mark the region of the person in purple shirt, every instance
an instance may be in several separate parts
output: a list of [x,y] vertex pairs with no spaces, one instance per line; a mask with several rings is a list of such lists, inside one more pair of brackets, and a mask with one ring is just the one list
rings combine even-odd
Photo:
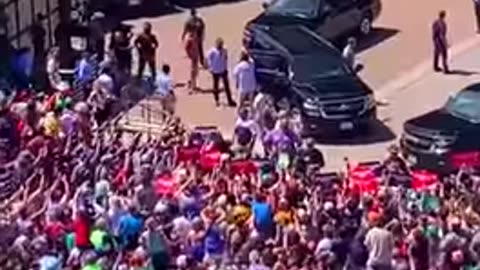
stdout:
[[444,73],[449,73],[448,62],[448,53],[447,30],[447,25],[445,21],[446,12],[442,10],[439,13],[438,19],[433,23],[432,30],[432,36],[434,48],[434,70],[438,72],[438,71],[442,71],[438,65],[439,58],[443,59],[442,60],[443,70]]
[[263,142],[265,151],[269,154],[284,153],[291,155],[294,153],[298,145],[300,145],[301,141],[297,134],[289,127],[289,122],[284,119],[278,121],[278,127],[270,131],[265,135]]

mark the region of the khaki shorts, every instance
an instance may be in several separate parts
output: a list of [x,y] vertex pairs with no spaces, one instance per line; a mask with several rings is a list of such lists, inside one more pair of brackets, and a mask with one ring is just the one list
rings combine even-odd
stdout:
[[166,96],[160,98],[162,107],[162,109],[168,113],[173,114],[174,114],[175,110],[176,98],[173,94],[170,94]]

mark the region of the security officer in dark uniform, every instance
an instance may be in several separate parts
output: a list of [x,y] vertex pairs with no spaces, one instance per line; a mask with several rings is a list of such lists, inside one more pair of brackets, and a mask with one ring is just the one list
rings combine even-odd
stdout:
[[438,18],[433,24],[432,29],[432,34],[434,49],[434,71],[442,71],[438,65],[439,58],[443,59],[442,60],[443,70],[444,73],[449,73],[448,62],[448,53],[447,30],[447,26],[445,21],[446,13],[445,11],[440,11]]

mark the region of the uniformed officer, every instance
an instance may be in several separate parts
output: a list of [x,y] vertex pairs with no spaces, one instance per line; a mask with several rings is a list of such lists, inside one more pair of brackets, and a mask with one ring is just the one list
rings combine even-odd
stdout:
[[442,71],[438,65],[439,58],[443,59],[442,60],[443,69],[444,73],[449,73],[448,62],[447,58],[448,54],[447,28],[446,21],[445,23],[446,12],[442,10],[439,12],[438,19],[433,23],[432,30],[432,34],[434,50],[434,71]]

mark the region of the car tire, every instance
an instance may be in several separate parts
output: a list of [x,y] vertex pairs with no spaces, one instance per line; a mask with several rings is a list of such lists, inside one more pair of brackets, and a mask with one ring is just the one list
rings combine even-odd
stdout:
[[362,36],[366,36],[370,34],[372,30],[372,16],[369,11],[368,13],[364,14],[364,15],[360,21],[359,28],[359,32]]

